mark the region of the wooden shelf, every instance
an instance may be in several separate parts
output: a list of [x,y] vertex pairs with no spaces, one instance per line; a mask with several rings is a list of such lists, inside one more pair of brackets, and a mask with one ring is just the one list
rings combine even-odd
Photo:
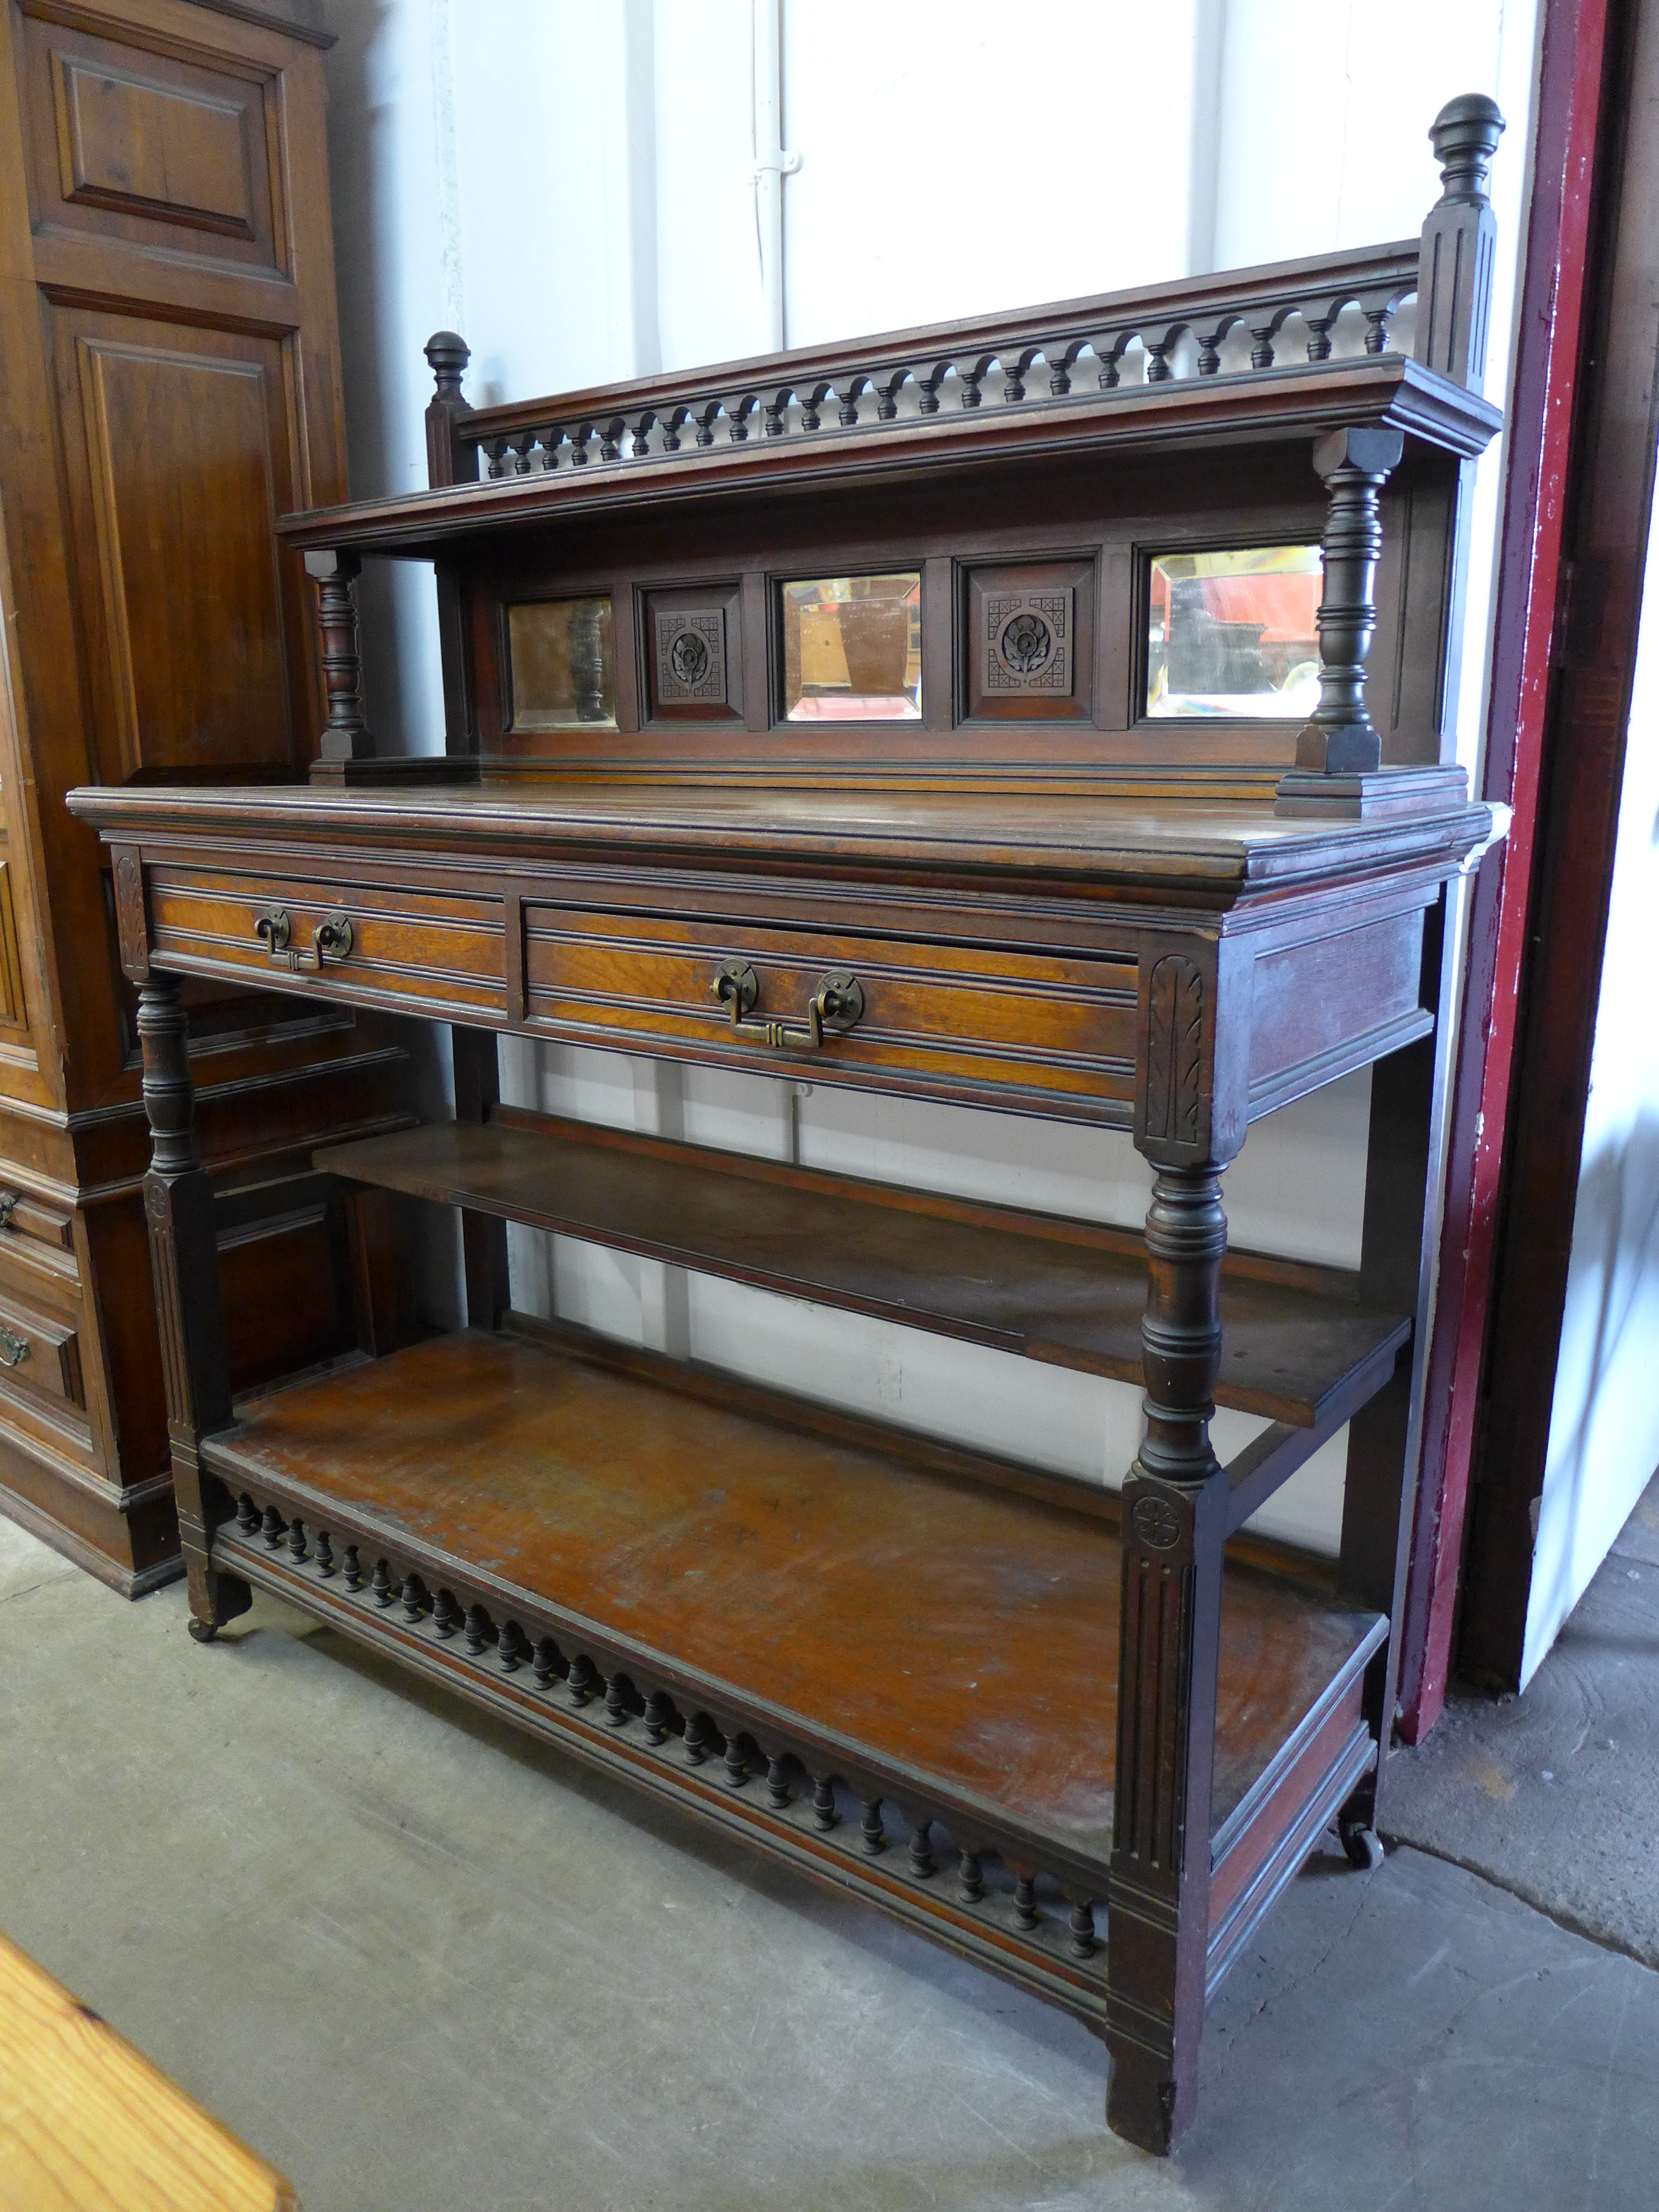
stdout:
[[[336,1570],[347,1541],[362,1547],[364,1574],[383,1545],[396,1566],[525,1626],[626,1670],[642,1692],[665,1686],[683,1715],[696,1707],[827,1762],[902,1790],[908,1807],[998,1838],[1035,1838],[1048,1864],[1103,1864],[1109,1846],[1119,1644],[1121,1546],[1109,1500],[1085,1486],[1031,1481],[986,1461],[859,1424],[817,1433],[757,1392],[737,1412],[633,1355],[520,1334],[464,1331],[270,1395],[203,1451],[230,1490],[330,1533]],[[1225,1829],[1340,1678],[1351,1679],[1386,1626],[1375,1613],[1345,1609],[1318,1585],[1229,1561],[1223,1607],[1213,1821]]]
[[[436,1124],[319,1151],[314,1163],[346,1178],[526,1224],[794,1296],[872,1314],[1068,1368],[1139,1383],[1147,1264],[1136,1233],[925,1193],[503,1109],[488,1124]],[[1312,1427],[1386,1380],[1409,1322],[1361,1305],[1352,1278],[1337,1270],[1237,1253],[1225,1264],[1221,1299],[1224,1339],[1217,1402],[1299,1428]]]

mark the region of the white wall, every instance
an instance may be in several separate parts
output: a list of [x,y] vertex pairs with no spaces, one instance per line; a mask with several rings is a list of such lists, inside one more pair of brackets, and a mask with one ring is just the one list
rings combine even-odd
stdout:
[[[1443,99],[1466,89],[1496,93],[1511,123],[1493,177],[1502,235],[1489,389],[1504,391],[1534,61],[1534,0],[1058,0],[1024,17],[997,0],[956,0],[946,20],[919,0],[848,12],[782,0],[785,143],[803,162],[785,186],[784,313],[792,345],[1416,233],[1437,188],[1425,128]],[[768,343],[751,166],[750,0],[329,0],[331,149],[353,489],[361,495],[423,483],[424,337],[441,325],[460,328],[475,349],[467,392],[478,403],[746,354]],[[1136,1391],[526,1233],[514,1235],[514,1297],[635,1338],[1115,1483],[1139,1439]],[[1150,1180],[1127,1137],[823,1089],[794,1102],[801,1157],[810,1163],[1138,1224]],[[1358,1260],[1370,1081],[1362,1074],[1260,1124],[1224,1183],[1235,1242],[1351,1265]],[[789,1089],[769,1079],[690,1071],[512,1041],[502,1054],[510,1094],[556,1109],[773,1154],[789,1143]],[[442,730],[429,579],[415,570],[364,588],[370,714],[386,741],[439,750]],[[1261,1526],[1328,1550],[1338,1538],[1345,1440],[1338,1437],[1257,1516]],[[1471,635],[1480,637],[1501,459],[1495,451],[1478,471]],[[1484,669],[1478,652],[1466,668],[1456,731],[1460,757],[1474,758]],[[1261,1424],[1228,1414],[1216,1426],[1225,1456]]]
[[1524,1687],[1659,1465],[1659,1030],[1653,982],[1653,945],[1659,929],[1659,518],[1650,528],[1603,969],[1600,986],[1587,1114],[1549,1440],[1535,1540],[1522,1673]]

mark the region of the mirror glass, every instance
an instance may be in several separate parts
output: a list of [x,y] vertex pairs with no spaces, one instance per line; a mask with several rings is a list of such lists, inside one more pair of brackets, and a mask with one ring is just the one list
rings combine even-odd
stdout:
[[1148,617],[1146,714],[1154,718],[1307,719],[1318,703],[1320,659],[1316,618],[1322,586],[1322,554],[1317,545],[1170,552],[1152,560]]
[[790,721],[913,720],[921,717],[921,575],[916,572],[792,581],[782,586],[785,714]]
[[580,726],[616,726],[615,660],[611,604],[609,596],[518,604],[507,609],[513,730],[546,730]]

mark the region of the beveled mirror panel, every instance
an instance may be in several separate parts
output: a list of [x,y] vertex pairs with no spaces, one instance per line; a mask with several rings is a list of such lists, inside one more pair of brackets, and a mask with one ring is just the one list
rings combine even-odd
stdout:
[[1322,554],[1317,544],[1167,552],[1151,560],[1147,610],[1146,714],[1152,718],[1306,719],[1318,704],[1320,656],[1316,618],[1322,587]]
[[616,727],[616,681],[614,628],[609,596],[519,603],[506,608],[512,731],[544,731],[580,726]]
[[918,720],[921,717],[921,575],[918,571],[786,582],[781,588],[784,716],[790,721]]

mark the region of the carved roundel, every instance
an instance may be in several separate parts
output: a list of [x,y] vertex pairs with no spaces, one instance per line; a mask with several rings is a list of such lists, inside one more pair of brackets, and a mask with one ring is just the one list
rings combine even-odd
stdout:
[[1017,675],[1032,675],[1039,672],[1052,656],[1055,642],[1053,630],[1039,612],[1026,608],[1012,617],[1004,626],[997,647],[1006,666]]
[[725,609],[717,607],[659,609],[655,613],[656,703],[659,708],[717,708],[727,705],[727,662]]
[[669,650],[669,663],[674,675],[685,687],[694,688],[702,681],[708,670],[711,656],[705,640],[693,629],[682,629],[674,638]]
[[987,596],[982,637],[981,689],[988,695],[1069,695],[1073,685],[1072,647],[1075,607],[1074,589],[1068,587],[991,594]]
[[149,1218],[159,1225],[166,1225],[169,1218],[169,1194],[165,1185],[158,1182],[148,1182],[145,1195],[146,1209]]
[[1135,1534],[1151,1549],[1168,1550],[1178,1541],[1182,1528],[1181,1517],[1175,1506],[1166,1498],[1155,1495],[1144,1495],[1136,1500],[1130,1517]]

